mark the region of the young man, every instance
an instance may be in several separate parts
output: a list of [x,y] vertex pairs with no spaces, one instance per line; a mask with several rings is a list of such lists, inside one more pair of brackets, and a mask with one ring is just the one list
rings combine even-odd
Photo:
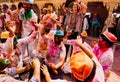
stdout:
[[96,45],[93,49],[93,51],[97,57],[97,58],[102,66],[103,69],[106,77],[110,76],[109,75],[109,71],[111,68],[113,64],[114,55],[112,47],[113,43],[117,41],[117,40],[116,36],[115,36],[107,30],[104,32],[103,31],[103,35],[102,33],[100,39],[99,37],[98,45]]
[[49,44],[48,52],[46,56],[46,61],[45,62],[49,68],[49,71],[51,75],[52,79],[56,79],[61,78],[62,80],[62,76],[61,69],[60,69],[64,62],[66,51],[65,47],[62,41],[63,41],[63,37],[64,35],[63,31],[59,30],[56,30],[56,32],[54,36],[54,41]]

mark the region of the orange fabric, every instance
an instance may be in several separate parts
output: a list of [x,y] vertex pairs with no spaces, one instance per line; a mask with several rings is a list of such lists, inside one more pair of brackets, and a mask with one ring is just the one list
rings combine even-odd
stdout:
[[116,36],[106,30],[103,34],[108,40],[112,42],[116,42],[117,40]]
[[91,72],[93,67],[93,63],[91,59],[83,52],[82,51],[78,51],[74,53],[71,57],[70,61],[70,65],[72,72],[73,76],[77,79],[83,81],[85,80],[83,79],[86,79],[89,75]]

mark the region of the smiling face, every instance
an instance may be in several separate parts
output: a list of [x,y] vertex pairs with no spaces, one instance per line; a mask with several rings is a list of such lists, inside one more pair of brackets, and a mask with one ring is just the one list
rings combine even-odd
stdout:
[[73,10],[76,11],[77,11],[77,5],[75,3],[73,6]]
[[98,44],[100,47],[101,48],[105,48],[106,46],[106,41],[103,40],[102,37],[100,37],[98,43]]
[[32,6],[31,5],[29,2],[24,2],[23,5],[24,10],[25,8],[25,12],[29,12],[30,11]]
[[47,8],[47,12],[50,13],[54,12],[53,11],[53,8],[50,4]]

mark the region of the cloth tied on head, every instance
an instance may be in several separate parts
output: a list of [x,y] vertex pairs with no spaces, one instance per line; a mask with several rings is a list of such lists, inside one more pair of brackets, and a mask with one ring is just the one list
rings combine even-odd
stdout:
[[61,30],[56,30],[56,31],[55,35],[60,36],[64,36],[64,32]]
[[7,3],[3,3],[3,6],[8,7],[8,4]]
[[76,52],[72,54],[70,61],[70,65],[73,76],[77,79],[81,81],[83,81],[89,76],[92,71],[93,67],[93,61],[82,51],[76,51]]
[[25,0],[25,1],[30,3],[33,4],[34,2],[34,0]]
[[0,36],[1,39],[7,39],[9,36],[10,31],[9,33],[9,31],[5,31],[1,33]]
[[10,61],[7,59],[6,58],[7,54],[8,56],[7,52],[0,51],[0,70],[2,70],[10,64]]
[[115,42],[117,41],[117,37],[111,33],[107,30],[104,32],[103,33],[103,34],[109,41],[114,43]]

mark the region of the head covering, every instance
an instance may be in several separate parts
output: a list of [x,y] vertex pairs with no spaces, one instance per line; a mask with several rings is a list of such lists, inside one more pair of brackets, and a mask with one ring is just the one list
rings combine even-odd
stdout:
[[34,0],[25,0],[25,1],[30,3],[33,4],[34,2]]
[[64,32],[61,30],[56,30],[56,31],[55,35],[60,36],[64,36]]
[[8,7],[9,7],[7,3],[3,3],[3,6]]
[[77,51],[74,53],[73,54],[71,57],[70,61],[70,65],[73,76],[77,79],[81,81],[84,81],[88,76],[89,78],[90,73],[92,72],[93,66],[93,61],[83,52],[81,51]]
[[7,59],[0,58],[0,70],[2,70],[7,67],[10,63],[11,62]]
[[2,70],[10,64],[10,61],[9,60],[5,58],[8,54],[6,52],[0,51],[0,70]]
[[1,33],[0,36],[1,39],[7,39],[9,36],[9,31],[5,31]]
[[117,41],[117,37],[111,33],[107,30],[104,32],[103,33],[103,34],[109,41],[114,43],[115,42]]

